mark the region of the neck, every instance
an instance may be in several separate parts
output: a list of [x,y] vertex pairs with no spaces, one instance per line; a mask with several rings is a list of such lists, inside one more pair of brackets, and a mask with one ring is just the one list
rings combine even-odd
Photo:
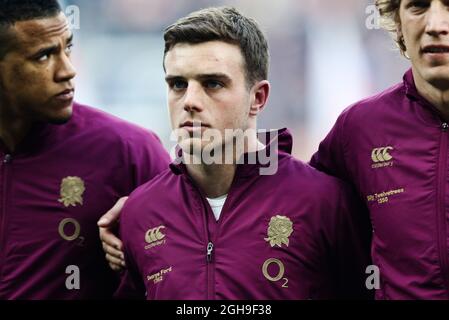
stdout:
[[217,164],[209,165],[195,165],[187,165],[187,170],[189,174],[192,178],[198,185],[208,198],[216,198],[228,194],[231,187],[232,182],[234,178],[236,170],[236,165]]
[[445,88],[442,85],[443,89],[433,85],[425,80],[418,76],[415,80],[415,84],[418,91],[421,96],[422,96],[434,106],[439,110],[444,120],[447,121],[449,120],[449,87]]
[[238,159],[245,153],[251,152],[255,152],[264,148],[265,146],[257,140],[257,136],[256,135],[249,137],[248,142],[242,151],[237,153],[234,147],[233,164],[222,164],[212,164],[208,165],[203,163],[203,161],[198,161],[202,164],[186,164],[187,170],[192,179],[195,181],[208,198],[216,198],[228,194],[230,190],[235,174],[237,166],[236,164]]
[[31,127],[31,122],[19,117],[15,117],[9,112],[0,106],[0,139],[4,144],[10,152],[14,152],[25,137],[29,131]]

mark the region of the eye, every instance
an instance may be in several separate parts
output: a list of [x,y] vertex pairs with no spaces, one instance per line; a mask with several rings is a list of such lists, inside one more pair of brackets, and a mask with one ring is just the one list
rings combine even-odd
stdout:
[[208,89],[219,89],[224,87],[224,86],[221,82],[214,80],[207,80],[204,85]]
[[187,88],[187,82],[183,80],[174,80],[170,82],[169,83],[169,87],[174,90],[177,91],[183,90]]
[[44,62],[48,60],[50,58],[50,54],[44,54],[40,56],[35,59],[40,62]]
[[415,0],[417,1],[410,1],[407,7],[409,8],[416,9],[420,9],[427,8],[429,6],[429,2],[427,1],[419,0]]
[[65,50],[66,54],[70,55],[73,49],[74,45],[72,44],[68,44]]

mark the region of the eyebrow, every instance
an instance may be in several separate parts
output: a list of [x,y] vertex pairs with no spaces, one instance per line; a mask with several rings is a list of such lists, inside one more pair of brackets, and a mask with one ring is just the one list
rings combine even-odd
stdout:
[[[223,73],[213,73],[209,74],[200,74],[195,76],[195,79],[197,79],[201,81],[207,80],[214,79],[220,80],[224,82],[231,82],[231,78],[227,75]],[[186,78],[182,76],[171,75],[167,75],[165,78],[166,82],[171,82],[177,80],[182,80]]]
[[[54,53],[58,51],[58,45],[54,45],[49,47],[43,48],[41,49],[32,55],[31,57],[40,57],[45,55]],[[67,38],[66,42],[67,44],[71,44],[73,41],[74,36],[72,32],[71,35]]]

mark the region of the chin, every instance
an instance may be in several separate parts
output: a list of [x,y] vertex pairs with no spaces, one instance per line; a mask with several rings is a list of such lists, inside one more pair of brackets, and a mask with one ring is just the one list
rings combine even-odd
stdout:
[[441,68],[440,66],[439,70],[432,70],[428,72],[426,72],[424,79],[434,87],[439,89],[440,90],[444,91],[449,90],[449,68],[447,67]]
[[188,138],[179,142],[179,145],[183,152],[190,155],[194,155],[201,156],[203,148],[203,147],[202,143],[200,139]]
[[49,122],[50,124],[59,125],[63,125],[67,123],[68,121],[69,123],[70,118],[59,118],[55,119],[51,119]]
[[60,125],[65,124],[71,120],[73,114],[72,112],[72,108],[69,109],[71,110],[63,110],[65,111],[60,113],[60,114],[52,116],[48,118],[48,122],[51,124]]

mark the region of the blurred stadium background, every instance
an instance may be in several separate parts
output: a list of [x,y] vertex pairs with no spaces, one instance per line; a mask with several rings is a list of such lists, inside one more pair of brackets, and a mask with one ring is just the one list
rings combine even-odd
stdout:
[[166,102],[166,90],[162,66],[163,44],[162,34],[165,27],[192,11],[210,6],[231,5],[259,21],[268,37],[272,56],[269,80],[272,84],[272,93],[269,103],[260,120],[259,127],[269,129],[288,127],[294,135],[294,153],[298,158],[307,161],[330,129],[341,111],[351,104],[402,80],[402,76],[410,63],[399,54],[389,36],[383,29],[367,28],[367,21],[373,21],[369,9],[374,0],[226,0],[67,0],[60,3],[64,6],[75,5],[80,8],[80,29],[75,31],[74,62],[78,71],[76,100],[91,105],[155,131],[167,148],[172,147]]

